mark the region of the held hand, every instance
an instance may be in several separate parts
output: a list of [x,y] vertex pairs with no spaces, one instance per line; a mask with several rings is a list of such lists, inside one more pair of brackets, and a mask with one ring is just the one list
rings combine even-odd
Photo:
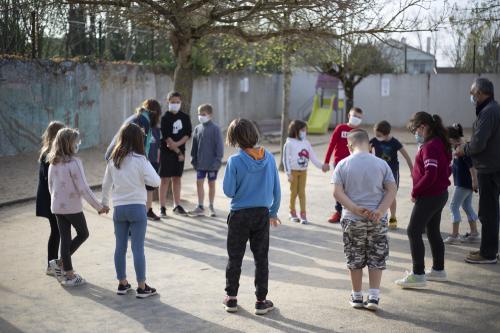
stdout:
[[291,183],[293,180],[293,175],[292,174],[288,174],[288,181]]
[[106,206],[103,206],[103,208],[101,208],[98,212],[99,215],[103,214],[107,214],[109,212],[110,208]]
[[412,203],[415,203],[416,202],[416,198],[412,197],[411,199]]
[[362,217],[369,218],[370,211],[368,209],[357,206],[356,205],[353,209],[353,213],[357,215]]
[[270,225],[274,227],[276,227],[281,224],[281,223],[280,219],[276,217],[277,218],[270,218]]
[[180,153],[178,153],[178,160],[179,162],[183,162],[185,159],[185,158],[184,154]]
[[461,157],[465,155],[464,149],[464,145],[460,145],[458,146],[457,146],[455,150],[454,155],[458,157]]
[[369,218],[372,222],[376,224],[380,223],[380,221],[383,215],[383,211],[382,213],[381,211],[377,209],[375,210],[370,212],[369,214]]
[[479,192],[478,191],[478,185],[477,181],[474,181],[473,179],[472,184],[472,188],[475,193]]
[[331,169],[330,168],[329,164],[325,163],[324,165],[323,163],[322,170],[323,172],[327,172]]

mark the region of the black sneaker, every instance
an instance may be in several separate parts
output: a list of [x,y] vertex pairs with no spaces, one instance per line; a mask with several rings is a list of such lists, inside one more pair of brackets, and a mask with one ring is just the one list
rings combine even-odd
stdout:
[[147,216],[148,220],[155,221],[159,221],[160,219],[161,218],[158,216],[153,212],[152,208],[150,208],[147,213]]
[[235,298],[231,298],[230,300],[229,296],[225,296],[223,303],[224,306],[226,311],[232,313],[237,312],[238,308],[237,303],[237,299]]
[[166,208],[165,207],[161,207],[160,210],[160,214],[161,218],[166,218],[167,216],[166,212]]
[[370,298],[365,302],[363,304],[364,308],[365,308],[369,310],[375,311],[378,309],[379,299],[377,298]]
[[128,291],[132,290],[131,287],[132,286],[128,283],[125,285],[119,284],[118,288],[117,289],[117,295],[123,295],[127,294]]
[[257,301],[255,304],[255,314],[259,315],[263,315],[274,309],[274,307],[273,303],[269,300],[266,300],[262,301]]
[[188,214],[184,209],[182,206],[178,205],[173,209],[174,214],[180,215],[183,216],[188,216]]
[[351,298],[349,302],[350,304],[353,308],[363,308],[364,306],[363,301],[363,297],[354,297],[351,293]]
[[138,287],[136,290],[137,294],[136,293],[136,298],[146,298],[157,294],[156,291],[156,289],[151,287],[146,284],[144,289],[142,289]]

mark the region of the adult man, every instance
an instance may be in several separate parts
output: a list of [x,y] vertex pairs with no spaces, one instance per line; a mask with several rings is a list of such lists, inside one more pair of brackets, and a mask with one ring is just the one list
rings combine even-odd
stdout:
[[476,107],[477,118],[473,125],[473,134],[469,142],[457,148],[456,155],[461,156],[466,155],[472,158],[474,167],[478,170],[478,182],[480,195],[479,202],[479,215],[482,226],[482,237],[479,251],[473,251],[465,258],[465,262],[476,264],[493,264],[497,262],[499,230],[499,205],[500,183],[500,106],[494,99],[494,88],[492,82],[485,78],[477,78],[470,89],[471,101]]

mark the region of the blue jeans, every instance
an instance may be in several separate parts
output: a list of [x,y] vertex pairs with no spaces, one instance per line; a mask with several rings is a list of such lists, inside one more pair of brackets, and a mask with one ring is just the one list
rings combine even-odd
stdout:
[[141,204],[132,204],[128,205],[123,205],[114,207],[114,212],[113,217],[115,233],[116,243],[114,258],[116,272],[118,280],[126,280],[126,257],[128,242],[129,230],[131,235],[131,246],[133,254],[134,264],[137,280],[140,283],[146,281],[145,273],[146,267],[144,251],[144,243],[147,225],[146,206]]
[[450,208],[452,215],[452,223],[460,223],[461,221],[460,207],[462,207],[466,214],[469,222],[474,222],[478,220],[478,217],[472,206],[472,202],[473,190],[457,186],[455,186],[453,196],[450,204]]

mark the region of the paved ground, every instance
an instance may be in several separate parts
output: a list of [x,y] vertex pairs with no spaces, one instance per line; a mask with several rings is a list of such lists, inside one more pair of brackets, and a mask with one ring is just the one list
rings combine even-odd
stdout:
[[[351,309],[347,302],[350,290],[350,282],[345,268],[340,227],[326,223],[333,201],[328,176],[311,166],[308,181],[308,207],[311,224],[306,226],[286,222],[288,194],[287,182],[282,174],[283,200],[280,215],[284,222],[282,226],[272,230],[270,256],[270,298],[276,303],[276,309],[265,317],[253,315],[253,263],[249,249],[244,262],[239,299],[240,309],[237,314],[226,314],[221,305],[224,286],[226,218],[228,204],[219,187],[216,205],[219,217],[198,219],[171,217],[161,222],[150,222],[146,239],[147,274],[149,282],[158,289],[160,296],[145,300],[137,300],[133,294],[121,297],[114,294],[116,283],[113,262],[114,240],[111,216],[99,216],[86,205],[85,213],[89,224],[90,238],[74,256],[74,266],[88,281],[88,285],[73,289],[63,289],[55,279],[44,274],[48,225],[43,219],[34,217],[34,203],[28,203],[0,209],[0,332],[293,332],[500,332],[500,265],[469,266],[462,259],[471,246],[447,246],[446,265],[451,281],[447,283],[429,283],[428,289],[417,291],[401,290],[392,283],[412,266],[405,230],[412,205],[408,198],[410,182],[408,169],[402,164],[399,219],[400,229],[391,233],[389,264],[382,281],[380,311],[376,313]],[[195,200],[194,172],[186,172],[183,190],[186,206],[191,208]],[[447,210],[443,215],[443,234],[452,230]],[[127,270],[132,283],[135,279],[130,253]],[[324,154],[326,145],[316,147],[319,154]],[[410,145],[410,151],[414,154],[415,147]]]

